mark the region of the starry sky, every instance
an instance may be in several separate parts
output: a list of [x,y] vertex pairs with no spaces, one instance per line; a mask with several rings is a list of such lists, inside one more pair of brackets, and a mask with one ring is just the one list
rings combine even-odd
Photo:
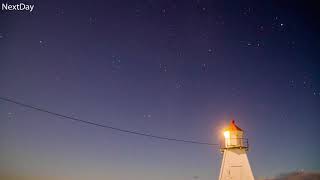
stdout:
[[[66,115],[116,127],[169,137],[216,143],[221,142],[221,130],[232,118],[245,132],[250,144],[249,158],[255,177],[270,177],[297,170],[320,171],[319,156],[320,149],[319,132],[320,100],[319,23],[315,17],[319,14],[314,3],[287,1],[255,1],[161,0],[122,0],[59,1],[23,1],[36,6],[32,12],[12,11],[0,11],[0,96],[13,99]],[[197,145],[153,139],[90,126],[50,115],[0,100],[0,177],[14,176],[23,179],[72,179],[155,180],[172,179],[176,180],[195,179],[211,180],[218,178],[222,156],[218,146]],[[9,1],[13,4],[21,1]]]

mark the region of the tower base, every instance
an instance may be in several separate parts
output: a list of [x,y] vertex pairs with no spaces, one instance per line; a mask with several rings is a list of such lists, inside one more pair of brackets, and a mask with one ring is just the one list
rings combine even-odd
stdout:
[[220,172],[219,180],[254,180],[254,178],[249,162],[246,152],[246,149],[234,148],[230,149],[223,149],[223,158],[221,167]]

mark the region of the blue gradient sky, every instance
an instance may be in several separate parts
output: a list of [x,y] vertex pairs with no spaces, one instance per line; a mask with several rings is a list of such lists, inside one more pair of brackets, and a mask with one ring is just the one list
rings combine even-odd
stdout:
[[[15,12],[0,12],[0,95],[64,114],[108,125],[171,137],[218,143],[221,137],[221,130],[232,118],[245,131],[250,143],[249,159],[256,177],[271,176],[300,169],[320,171],[318,151],[320,153],[319,132],[320,83],[319,74],[319,40],[317,32],[319,24],[311,20],[315,12],[311,5],[292,4],[271,2],[258,4],[252,2],[206,1],[140,1],[123,2],[100,1],[71,3],[65,2],[30,2],[36,5],[33,13]],[[195,175],[205,180],[218,178],[221,157],[218,147],[162,141],[88,126],[0,101],[0,173],[27,176],[45,176],[58,179],[137,179],[142,180],[173,179],[177,180],[192,179]]]

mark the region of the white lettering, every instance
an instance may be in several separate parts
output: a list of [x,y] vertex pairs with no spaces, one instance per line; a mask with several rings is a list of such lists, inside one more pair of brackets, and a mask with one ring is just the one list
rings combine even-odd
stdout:
[[24,3],[20,3],[19,5],[19,7],[20,5],[19,10],[25,10],[26,6]]
[[3,9],[8,10],[8,4],[6,3],[7,4],[2,3],[2,10],[5,10]]
[[14,11],[12,10],[21,11],[27,11],[32,12],[34,8],[34,5],[21,3],[12,5],[13,4],[3,3],[2,4],[1,9],[4,10]]

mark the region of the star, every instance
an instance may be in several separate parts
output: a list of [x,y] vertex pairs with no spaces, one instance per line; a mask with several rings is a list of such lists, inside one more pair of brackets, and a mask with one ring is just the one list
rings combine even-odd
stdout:
[[135,15],[137,16],[141,16],[141,10],[139,9],[135,9]]
[[46,47],[47,45],[47,43],[45,41],[41,40],[39,40],[39,45],[42,47]]
[[160,64],[160,72],[167,72],[167,65],[165,64]]
[[175,85],[176,89],[179,89],[183,87],[183,81],[181,80],[177,80]]
[[207,72],[208,68],[207,64],[203,63],[202,65],[201,63],[201,68],[202,72]]
[[59,8],[56,8],[56,14],[57,16],[61,16],[64,15],[64,10]]
[[262,32],[263,30],[264,32],[264,27],[265,26],[262,25],[258,26],[258,31]]
[[121,68],[121,61],[120,57],[118,57],[114,55],[113,54],[112,59],[111,66],[112,72],[116,72],[120,70]]
[[288,44],[289,48],[295,48],[296,42],[294,41],[289,41]]
[[89,24],[95,24],[96,22],[96,17],[89,17]]
[[162,15],[166,16],[165,15],[166,13],[166,9],[162,9],[161,13],[162,11]]
[[295,84],[295,81],[294,80],[290,80],[289,83],[291,88],[293,88]]

